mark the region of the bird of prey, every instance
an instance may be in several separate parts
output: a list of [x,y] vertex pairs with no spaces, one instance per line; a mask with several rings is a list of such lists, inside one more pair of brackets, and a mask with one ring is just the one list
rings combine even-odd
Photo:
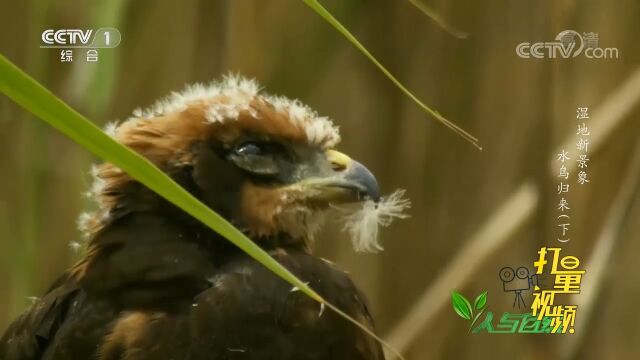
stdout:
[[[239,249],[108,162],[94,167],[95,182],[89,194],[97,203],[97,210],[83,215],[79,222],[89,241],[83,259],[61,276],[39,300],[9,326],[0,341],[0,360],[44,359],[49,360],[85,359],[116,360],[187,359],[376,360],[385,358],[378,343],[364,332],[283,281]],[[336,126],[297,100],[264,94],[255,82],[238,76],[228,76],[221,81],[188,87],[117,125],[109,125],[106,130],[112,137],[144,156],[201,201],[227,219],[323,297],[372,330],[373,322],[362,295],[347,274],[330,262],[312,255],[310,244],[330,206],[354,202],[381,203],[377,181],[366,167],[334,149],[340,138]],[[381,213],[351,218],[351,230],[361,234],[357,244],[362,250],[378,248],[374,238]],[[387,216],[397,216],[406,204],[400,201],[387,207]],[[369,212],[383,211],[376,205]]]

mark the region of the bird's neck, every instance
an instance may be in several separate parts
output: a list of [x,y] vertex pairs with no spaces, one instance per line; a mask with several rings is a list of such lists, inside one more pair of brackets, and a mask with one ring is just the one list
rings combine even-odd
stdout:
[[[216,232],[201,224],[194,226],[194,236],[208,249],[214,264],[219,265],[238,256],[245,256],[245,252],[228,240]],[[295,238],[285,233],[280,233],[272,236],[255,237],[251,237],[246,234],[253,242],[262,248],[265,252],[282,251],[293,251],[310,253],[310,245],[307,239],[299,238]]]

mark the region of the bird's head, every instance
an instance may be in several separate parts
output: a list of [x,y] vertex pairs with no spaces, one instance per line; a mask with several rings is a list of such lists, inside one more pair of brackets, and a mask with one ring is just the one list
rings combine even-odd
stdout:
[[[306,242],[312,239],[326,210],[335,205],[365,201],[379,203],[380,191],[374,175],[363,165],[335,149],[340,137],[337,128],[329,121],[298,101],[263,94],[255,82],[230,75],[220,82],[207,85],[196,85],[159,102],[148,110],[134,112],[134,117],[120,124],[108,126],[107,131],[119,141],[146,157],[195,195],[254,239],[283,235]],[[88,233],[94,233],[123,214],[139,211],[153,211],[153,206],[162,206],[157,197],[120,170],[108,163],[97,167],[94,173],[96,180],[91,196],[97,199],[101,210],[84,217],[83,223]]]

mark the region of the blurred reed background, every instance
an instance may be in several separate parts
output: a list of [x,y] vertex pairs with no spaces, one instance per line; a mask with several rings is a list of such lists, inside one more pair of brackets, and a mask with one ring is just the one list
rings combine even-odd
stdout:
[[[425,0],[442,18],[470,35],[462,41],[449,35],[407,1],[325,0],[325,4],[378,58],[422,100],[479,138],[485,150],[480,152],[428,117],[329,25],[298,0],[155,1],[72,1],[24,0],[0,4],[0,52],[96,123],[128,118],[131,111],[189,83],[210,81],[232,70],[257,79],[271,92],[299,98],[340,125],[344,141],[339,148],[371,167],[386,191],[404,187],[413,202],[412,217],[383,231],[384,252],[377,255],[354,254],[344,234],[330,229],[319,236],[317,252],[347,268],[369,298],[380,332],[412,359],[632,359],[640,355],[640,313],[635,309],[640,297],[636,258],[640,251],[640,203],[631,164],[640,138],[640,47],[638,43],[640,4],[636,1],[589,1]],[[29,297],[40,295],[55,277],[79,257],[67,244],[80,239],[74,221],[88,202],[81,195],[87,190],[89,165],[97,160],[2,96],[0,106],[0,329],[30,304]],[[467,335],[467,324],[450,309],[449,294],[454,288],[471,297],[487,289],[491,312],[511,311],[512,295],[504,293],[497,272],[504,266],[530,265],[541,245],[557,245],[557,200],[554,155],[564,141],[575,139],[577,106],[589,106],[593,144],[590,150],[589,184],[570,190],[572,240],[564,246],[566,252],[579,256],[587,266],[586,282],[591,277],[589,300],[577,313],[578,334],[571,337],[534,335]],[[58,51],[39,48],[41,31],[51,28],[96,28],[106,26],[119,28],[123,38],[119,48],[100,51],[100,62],[88,65],[79,53],[73,63],[60,63]],[[620,59],[520,59],[514,51],[519,42],[551,41],[562,29],[599,33],[601,47],[618,47]]]

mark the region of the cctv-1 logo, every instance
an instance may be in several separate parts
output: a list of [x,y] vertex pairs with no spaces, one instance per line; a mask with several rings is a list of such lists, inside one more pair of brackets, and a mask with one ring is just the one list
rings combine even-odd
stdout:
[[118,46],[121,41],[121,35],[118,29],[109,27],[105,28],[100,28],[96,30],[90,29],[83,30],[79,29],[48,29],[42,32],[41,37],[42,43],[41,48],[114,48]]

